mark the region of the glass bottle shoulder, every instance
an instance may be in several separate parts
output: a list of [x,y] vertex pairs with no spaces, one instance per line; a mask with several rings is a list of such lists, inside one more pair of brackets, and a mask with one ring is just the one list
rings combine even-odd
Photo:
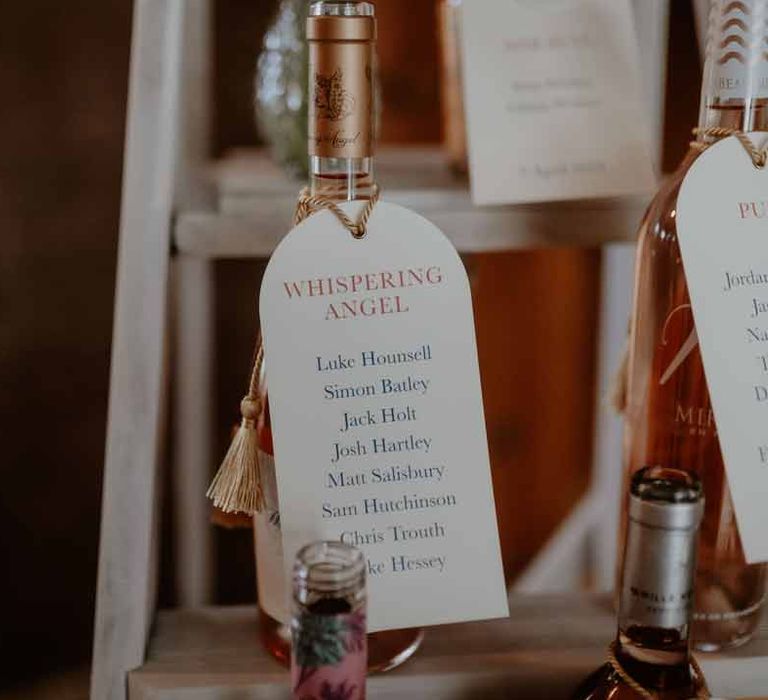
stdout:
[[678,248],[676,221],[677,200],[681,186],[690,168],[701,152],[692,148],[675,171],[665,181],[651,202],[641,224],[638,242],[641,249]]
[[[571,696],[571,700],[645,700],[646,696],[626,684],[610,664],[605,664],[584,680]],[[660,700],[686,700],[690,698],[700,697],[705,685],[692,669],[691,673],[692,683],[687,687],[677,689],[673,688],[662,690],[658,689],[654,691],[656,697]]]

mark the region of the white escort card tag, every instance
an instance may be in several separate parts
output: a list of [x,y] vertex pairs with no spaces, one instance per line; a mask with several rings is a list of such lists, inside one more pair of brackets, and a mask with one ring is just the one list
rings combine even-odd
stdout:
[[[508,616],[491,480],[470,293],[466,272],[454,248],[434,225],[413,212],[393,204],[379,203],[374,210],[365,237],[356,241],[331,212],[321,211],[294,229],[278,246],[263,277],[260,302],[286,567],[301,546],[318,539],[343,540],[366,553],[369,594],[369,629],[373,631]],[[342,205],[347,214],[359,212],[359,202]]]
[[[730,137],[712,146],[695,161],[682,185],[677,204],[677,231],[706,375],[741,537],[748,562],[768,561],[768,169],[755,168],[748,153],[736,138]],[[751,134],[752,141],[760,145],[766,134]]]
[[650,192],[655,186],[649,139],[648,110],[641,100],[637,44],[630,0],[465,0],[463,4],[463,41],[467,119],[473,200],[478,204],[506,204],[605,197]]

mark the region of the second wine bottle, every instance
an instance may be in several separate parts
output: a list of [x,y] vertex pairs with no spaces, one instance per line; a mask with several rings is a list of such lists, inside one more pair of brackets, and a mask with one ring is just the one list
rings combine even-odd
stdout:
[[[679,189],[693,162],[712,139],[712,127],[757,131],[767,130],[768,60],[763,52],[768,4],[766,0],[735,2],[716,0],[712,7],[708,52],[703,85],[699,140],[651,204],[640,231],[630,352],[628,398],[626,410],[625,465],[628,477],[647,464],[662,464],[697,474],[705,487],[706,509],[701,531],[693,638],[698,649],[713,650],[739,645],[751,639],[758,623],[765,594],[765,565],[747,565],[742,547],[724,465],[704,370],[677,235],[676,207]],[[707,235],[730,236],[729,230]]]

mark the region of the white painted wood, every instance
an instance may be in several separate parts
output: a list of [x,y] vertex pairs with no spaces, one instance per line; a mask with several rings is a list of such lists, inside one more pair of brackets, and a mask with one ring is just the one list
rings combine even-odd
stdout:
[[588,492],[574,508],[572,513],[561,524],[555,533],[513,585],[512,592],[514,596],[578,591],[582,588],[589,575],[588,567],[589,559],[587,548],[590,536],[601,516],[597,501]]
[[597,363],[594,452],[591,494],[597,506],[597,518],[591,534],[592,567],[595,587],[602,592],[611,590],[615,583],[621,492],[623,481],[623,419],[610,405],[610,395],[626,348],[628,327],[631,312],[635,254],[636,246],[632,244],[615,244],[604,248],[601,287],[601,305],[599,321],[600,335],[598,340]]
[[[611,242],[631,239],[633,229],[647,205],[646,199],[634,199],[622,205],[606,203],[595,207],[554,205],[549,208],[479,209],[454,209],[437,205],[433,210],[425,198],[419,201],[414,194],[388,191],[387,200],[407,207],[425,216],[443,231],[462,254],[548,247],[597,247]],[[206,213],[190,213],[179,216],[176,227],[176,246],[182,254],[205,259],[251,258],[267,258],[290,228],[294,206],[294,198],[282,199],[274,198],[260,217],[228,216]]]
[[213,35],[211,0],[184,0],[182,23],[180,106],[178,117],[178,139],[175,202],[179,209],[211,207],[215,200],[215,192],[207,175],[208,166],[212,152],[211,144],[213,83],[212,59]]
[[[603,661],[607,644],[615,630],[609,605],[587,598],[538,597],[531,599],[514,599],[509,619],[463,625],[451,625],[427,630],[422,648],[408,663],[395,671],[368,678],[367,697],[373,700],[416,698],[452,699],[467,698],[565,698],[584,675]],[[268,656],[259,643],[256,614],[253,608],[215,609],[178,614],[161,613],[146,665],[130,675],[131,700],[196,698],[201,700],[289,698],[286,670]]]
[[[449,700],[518,698],[555,700],[569,698],[577,682],[605,661],[607,644],[615,634],[615,618],[609,597],[535,595],[512,597],[509,619],[428,629],[422,649],[406,664],[395,671],[368,678],[368,697],[372,700],[397,700],[408,698]],[[288,700],[287,671],[268,656],[259,642],[256,612],[253,608],[210,609],[177,613],[161,613],[145,666],[130,674],[130,700]],[[763,694],[768,686],[768,626],[764,626],[757,641],[726,656],[701,656],[710,687],[715,694],[733,699]]]
[[126,694],[126,673],[142,663],[154,608],[155,590],[158,478],[163,430],[164,365],[166,342],[168,257],[174,184],[175,140],[179,94],[180,34],[183,0],[135,0],[127,125],[108,424],[104,478],[91,697],[100,700],[122,700]]
[[[595,246],[615,240],[625,240],[631,235],[647,204],[647,197],[642,197],[510,207],[477,208],[472,205],[466,184],[452,177],[445,167],[440,149],[435,148],[383,149],[377,160],[379,177],[387,200],[406,206],[427,217],[443,230],[461,252],[479,252],[551,246]],[[267,257],[288,230],[300,185],[284,176],[262,151],[240,151],[216,166],[211,175],[219,191],[220,212],[185,212],[180,215],[175,230],[175,242],[180,253],[201,258]]]
[[[176,589],[180,605],[187,607],[212,603],[213,543],[205,497],[213,458],[210,445],[213,428],[211,405],[213,356],[213,289],[211,264],[180,257],[177,263],[175,295],[176,365],[174,428],[176,450],[173,471],[175,501],[174,548],[177,558]],[[210,154],[212,80],[211,55],[213,36],[210,0],[185,0],[182,21],[182,50],[179,122],[179,144],[177,157],[175,202],[179,209],[211,209],[215,200],[215,192],[207,175]]]
[[205,495],[211,475],[214,458],[212,453],[213,335],[213,269],[209,261],[180,256],[174,260],[175,302],[176,313],[175,324],[174,440],[175,448],[173,478],[175,513],[176,590],[180,607],[197,607],[212,603],[213,579],[213,536],[209,519],[210,509]]
[[658,171],[661,165],[664,127],[669,25],[669,0],[633,0],[634,4],[636,26],[638,38],[642,80],[650,111],[651,137],[655,152],[655,160]]

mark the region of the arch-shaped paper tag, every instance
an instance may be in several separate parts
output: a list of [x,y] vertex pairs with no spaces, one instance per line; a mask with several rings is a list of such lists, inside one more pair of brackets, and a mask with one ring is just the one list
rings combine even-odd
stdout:
[[[367,557],[370,631],[497,617],[508,614],[491,483],[470,290],[463,264],[444,234],[424,218],[400,206],[382,202],[375,207],[365,237],[356,241],[330,211],[317,213],[291,231],[276,249],[262,281],[260,307],[267,370],[286,572],[298,548],[318,539],[343,540],[362,549]],[[359,202],[342,205],[351,216],[360,211]]]
[[[693,164],[680,189],[677,206],[677,229],[709,391],[742,541],[748,562],[768,561],[767,513],[768,493],[768,169],[755,167],[744,146],[733,136],[712,145]],[[751,134],[752,142],[761,145],[766,134]]]

